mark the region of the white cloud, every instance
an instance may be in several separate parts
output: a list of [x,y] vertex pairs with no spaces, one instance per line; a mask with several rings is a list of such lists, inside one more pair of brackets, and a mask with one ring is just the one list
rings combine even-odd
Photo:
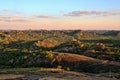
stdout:
[[90,10],[81,10],[77,11],[73,11],[63,15],[66,16],[76,17],[85,16],[91,16],[89,15],[96,16],[107,16],[116,15],[120,15],[120,11],[104,11]]

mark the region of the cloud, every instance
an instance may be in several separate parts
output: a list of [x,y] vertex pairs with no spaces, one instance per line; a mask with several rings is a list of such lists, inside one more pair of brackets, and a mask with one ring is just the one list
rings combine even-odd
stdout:
[[22,12],[18,11],[16,11],[8,9],[4,9],[0,11],[0,21],[7,22],[23,22],[30,21],[28,17],[24,17],[22,14]]
[[46,15],[35,15],[32,17],[39,18],[50,19],[55,19],[57,17]]
[[120,15],[120,11],[113,11],[115,10],[111,11],[104,11],[90,10],[82,10],[78,11],[73,11],[63,15],[66,16],[76,17],[85,16],[107,16],[116,15]]
[[23,13],[19,11],[16,11],[15,14],[19,14],[18,15]]
[[9,9],[3,9],[2,12],[9,12]]
[[29,21],[23,17],[19,16],[12,16],[0,15],[0,21],[7,22],[22,22]]
[[7,9],[4,9],[0,11],[0,14],[8,15],[12,14],[11,15],[15,14],[13,15],[19,15],[23,13],[20,11]]
[[48,15],[29,15],[25,16],[24,14],[19,11],[15,11],[7,9],[4,9],[0,11],[0,22],[22,22],[31,21],[29,22],[33,21],[37,21],[33,19],[41,19],[39,18],[44,19],[52,19],[56,18],[56,17]]

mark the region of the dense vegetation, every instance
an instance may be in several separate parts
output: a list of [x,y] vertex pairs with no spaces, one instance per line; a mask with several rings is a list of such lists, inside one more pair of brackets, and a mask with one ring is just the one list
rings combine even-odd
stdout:
[[[120,31],[93,31],[73,30],[49,30],[51,31],[46,30],[30,31],[32,30],[26,31],[19,31],[13,30],[7,31],[1,30],[0,33],[0,68],[11,68],[30,67],[54,67],[63,68],[67,70],[85,71],[88,72],[97,72],[106,72],[111,71],[116,72],[120,72],[120,68],[117,67],[119,67],[120,65]],[[100,66],[109,67],[110,65],[105,66],[102,61],[108,61],[108,63],[115,63],[115,65],[113,64],[111,65],[113,65],[109,70],[103,69],[105,71],[102,71],[102,68],[97,69],[95,68],[99,66],[95,66],[93,67],[97,70],[85,69],[84,69],[78,66],[79,70],[77,68],[75,69],[69,65],[71,63],[66,63],[69,64],[64,66],[63,62],[60,62],[64,55],[63,53],[68,54],[66,53],[71,53],[79,55],[83,55],[92,58],[101,62],[99,65]],[[83,62],[84,66],[86,68],[85,66],[90,65],[92,64],[84,64],[87,63],[88,62]],[[117,70],[111,70],[113,66],[113,69],[114,68],[119,68]],[[118,66],[114,67],[116,65]],[[89,62],[92,63],[94,62]]]

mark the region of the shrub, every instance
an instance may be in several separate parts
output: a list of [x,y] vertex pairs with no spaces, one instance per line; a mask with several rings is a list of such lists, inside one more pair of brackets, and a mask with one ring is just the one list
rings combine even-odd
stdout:
[[70,71],[70,68],[68,67],[65,69],[68,71]]
[[23,59],[28,59],[28,56],[23,56]]
[[59,65],[58,64],[57,69],[62,69],[62,67],[63,66]]

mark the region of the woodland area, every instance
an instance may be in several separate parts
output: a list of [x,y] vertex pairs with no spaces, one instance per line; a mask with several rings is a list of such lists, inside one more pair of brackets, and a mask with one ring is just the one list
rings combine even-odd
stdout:
[[106,73],[111,72],[120,74],[120,31],[95,31],[90,30],[86,31],[80,30],[25,30],[21,31],[15,30],[10,30],[6,31],[2,30],[0,32],[0,69],[22,68],[33,68],[37,67],[46,68],[52,68],[63,69],[69,71],[81,72],[94,73]]

